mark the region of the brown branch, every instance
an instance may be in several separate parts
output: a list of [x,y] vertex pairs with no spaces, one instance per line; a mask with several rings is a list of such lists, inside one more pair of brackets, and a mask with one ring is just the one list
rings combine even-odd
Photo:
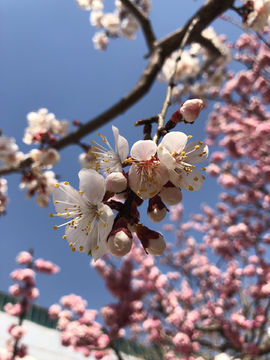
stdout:
[[[147,66],[138,82],[132,90],[122,99],[110,108],[95,118],[82,125],[79,129],[56,142],[52,147],[58,150],[62,149],[68,145],[77,143],[80,139],[84,137],[101,126],[104,125],[125,111],[133,105],[147,93],[151,87],[167,56],[177,49],[179,45],[182,41],[186,32],[194,18],[198,18],[199,19],[194,30],[191,35],[188,42],[189,43],[200,40],[201,31],[206,27],[217,17],[226,10],[233,4],[234,0],[225,0],[221,1],[211,0],[207,0],[206,2],[198,11],[187,23],[184,27],[160,41],[154,48],[151,54],[151,58]],[[23,168],[31,165],[32,160],[29,158],[22,162],[17,168],[12,167],[7,169],[0,169],[0,176],[15,172],[20,172]]]
[[218,17],[224,12],[230,8],[234,2],[234,0],[225,0],[221,1],[213,0],[207,0],[205,4],[200,8],[194,16],[190,19],[188,21],[184,27],[169,35],[160,41],[157,45],[161,47],[165,52],[166,56],[170,55],[173,51],[177,50],[177,49],[190,25],[194,18],[198,18],[199,19],[189,39],[188,43],[197,42],[199,36],[204,29],[209,26],[212,21]]
[[137,20],[140,23],[149,51],[152,51],[155,45],[157,45],[157,41],[150,21],[143,11],[142,11],[137,7],[135,3],[129,0],[121,0],[122,3],[130,12]]

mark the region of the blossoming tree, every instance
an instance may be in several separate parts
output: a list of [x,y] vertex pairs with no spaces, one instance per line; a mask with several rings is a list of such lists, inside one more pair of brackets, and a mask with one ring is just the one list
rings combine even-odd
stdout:
[[[26,154],[20,153],[14,139],[2,134],[0,140],[1,176],[22,173],[21,186],[42,207],[47,207],[52,198],[55,208],[53,230],[61,231],[72,251],[90,255],[92,265],[103,279],[115,302],[99,309],[104,324],[96,322],[97,312],[87,308],[87,302],[73,293],[60,299],[65,311],[56,303],[49,310],[49,315],[58,322],[63,344],[88,356],[92,354],[98,359],[108,360],[112,349],[121,360],[122,356],[115,346],[115,340],[124,336],[126,328],[134,341],[146,341],[159,346],[160,356],[166,360],[180,359],[195,360],[269,359],[270,349],[269,318],[270,264],[267,258],[267,247],[270,243],[269,194],[270,169],[269,148],[270,121],[266,106],[270,103],[269,71],[270,65],[269,23],[270,1],[260,0],[237,2],[230,0],[219,1],[208,0],[184,26],[161,40],[157,40],[150,19],[151,3],[147,0],[132,1],[128,0],[115,1],[115,11],[106,13],[101,0],[76,0],[80,8],[90,12],[90,24],[101,30],[93,37],[94,47],[105,52],[110,40],[121,37],[133,40],[138,29],[142,30],[148,50],[148,63],[136,86],[116,104],[87,123],[73,121],[76,131],[68,132],[68,122],[59,120],[45,108],[27,115],[28,124],[23,142],[39,146]],[[168,85],[163,102],[152,116],[135,122],[135,126],[143,128],[143,135],[129,148],[128,140],[121,135],[121,128],[112,127],[116,147],[111,146],[106,137],[99,134],[100,142],[81,143],[82,138],[128,109],[147,93],[157,77]],[[218,184],[226,191],[220,193],[216,209],[203,203],[201,214],[191,214],[189,221],[183,221],[183,206],[186,192],[202,191],[206,176],[216,178]],[[59,181],[51,168],[60,161],[59,151],[74,143],[79,145],[84,151],[79,158],[82,168],[79,173],[79,191],[72,187],[68,181]],[[218,17],[237,24],[244,31],[235,42],[228,41],[224,35],[218,36],[209,24]],[[212,107],[206,126],[207,138],[189,142],[186,126],[195,127],[203,107]],[[11,294],[33,300],[39,295],[35,292],[32,270],[27,268],[31,281],[20,277],[21,272],[12,275],[14,279],[25,282],[25,289],[17,286],[11,288]],[[169,214],[172,223],[162,226],[167,236],[144,224],[145,211],[152,223],[159,223]],[[6,180],[2,177],[0,185],[0,211],[4,215],[8,201]],[[24,357],[26,351],[16,343],[6,358]],[[12,326],[9,330],[16,342],[21,339],[24,329]],[[20,254],[20,263],[31,263],[30,254]],[[242,67],[236,72],[230,64],[235,59]],[[170,111],[171,103],[179,103],[177,112]],[[225,14],[228,9],[235,12],[234,19]],[[173,232],[176,236],[173,244],[165,241],[166,237],[173,239]],[[116,266],[113,258],[123,258]],[[8,306],[7,311],[12,313],[14,307]],[[141,205],[147,202],[147,212]],[[18,314],[23,318],[24,308]]]

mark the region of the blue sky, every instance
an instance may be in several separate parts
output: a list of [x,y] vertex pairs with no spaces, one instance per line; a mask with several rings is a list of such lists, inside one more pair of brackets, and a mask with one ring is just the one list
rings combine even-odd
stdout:
[[[1,81],[0,94],[0,125],[5,135],[15,137],[21,151],[28,153],[32,147],[21,142],[26,124],[26,114],[44,107],[55,114],[57,119],[79,120],[83,123],[94,117],[116,102],[134,86],[147,62],[143,57],[147,50],[141,32],[133,42],[122,39],[111,41],[107,51],[102,53],[93,48],[92,38],[96,30],[89,24],[89,13],[77,7],[75,0],[2,0],[0,4],[1,19],[0,32],[0,77]],[[98,308],[111,301],[102,281],[96,273],[89,265],[89,256],[71,252],[67,242],[63,239],[61,230],[53,231],[54,221],[47,215],[54,211],[52,203],[47,209],[40,209],[33,199],[26,200],[24,191],[19,191],[20,175],[14,174],[6,177],[8,181],[10,203],[5,217],[0,218],[0,289],[6,292],[12,283],[8,275],[16,266],[14,259],[18,252],[34,247],[35,259],[40,257],[54,262],[61,267],[61,272],[54,276],[38,275],[36,282],[42,296],[36,302],[45,307],[57,302],[62,295],[75,293],[87,299],[90,308]],[[158,114],[165,99],[166,85],[156,82],[149,94],[124,114],[99,130],[114,145],[111,127],[112,123],[119,128],[121,134],[128,139],[130,146],[136,141],[142,139],[142,128],[134,128],[133,123],[137,120]],[[156,0],[153,5],[152,18],[154,30],[158,39],[183,25],[192,14],[202,5],[203,1]],[[81,168],[77,158],[81,151],[77,146],[71,146],[61,151],[61,162],[52,170],[78,189],[78,172]],[[208,177],[202,189],[194,193],[183,192],[183,203],[187,213],[199,211],[201,202],[214,204],[217,199],[218,189],[214,181]],[[195,125],[183,125],[177,129],[192,135],[194,140],[203,140],[205,136],[204,129],[209,109],[202,112]],[[239,33],[238,29],[225,22],[217,21],[215,27],[217,33],[227,33],[232,38]],[[159,231],[162,225],[156,225],[150,222],[145,212],[141,214],[141,221]],[[95,133],[82,139],[88,145],[90,139],[99,140]],[[112,10],[112,3],[105,0],[105,10]],[[173,107],[168,112],[169,116],[177,107]]]

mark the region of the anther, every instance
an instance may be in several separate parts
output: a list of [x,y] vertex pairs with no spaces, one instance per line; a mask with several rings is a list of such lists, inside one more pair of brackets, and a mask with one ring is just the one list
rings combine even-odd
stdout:
[[49,217],[53,217],[55,215],[53,213],[49,213]]

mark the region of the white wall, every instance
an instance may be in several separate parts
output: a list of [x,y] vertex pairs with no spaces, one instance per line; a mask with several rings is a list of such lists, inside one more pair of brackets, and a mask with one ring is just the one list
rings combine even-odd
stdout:
[[[50,329],[27,320],[24,319],[23,326],[27,328],[27,333],[22,342],[23,343],[28,346],[29,355],[23,359],[28,360],[74,360],[76,359],[81,360],[85,359],[94,360],[93,356],[86,358],[81,353],[76,353],[61,345],[60,336],[60,332],[54,329]],[[18,323],[18,318],[9,315],[1,311],[0,312],[0,352],[4,352],[5,350],[7,340],[11,338],[7,330],[10,325]],[[136,358],[130,355],[122,354],[125,360],[136,360]],[[117,358],[112,352],[111,357],[112,360],[116,360]]]

